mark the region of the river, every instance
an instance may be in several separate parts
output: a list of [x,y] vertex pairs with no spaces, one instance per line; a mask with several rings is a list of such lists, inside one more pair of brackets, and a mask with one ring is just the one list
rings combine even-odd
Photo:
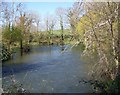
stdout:
[[[89,70],[87,68],[85,63],[81,61],[81,52],[79,49],[79,47],[72,48],[65,51],[62,51],[62,47],[60,46],[52,45],[54,46],[34,46],[31,51],[31,52],[22,56],[14,55],[14,58],[4,63],[3,62],[2,73],[2,82],[4,90],[5,88],[10,86],[11,82],[10,76],[13,74],[15,79],[16,80],[21,83],[22,83],[24,88],[28,90],[32,93],[89,93],[93,91],[91,86],[88,84],[79,83],[79,80],[82,78],[89,78],[88,74],[87,74]],[[66,46],[64,48],[68,47],[70,46]]]

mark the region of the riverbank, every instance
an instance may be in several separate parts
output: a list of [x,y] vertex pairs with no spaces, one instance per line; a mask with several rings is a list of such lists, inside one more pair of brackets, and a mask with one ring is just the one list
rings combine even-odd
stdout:
[[[18,52],[22,51],[20,52],[22,53],[29,52],[31,48],[32,47],[36,45],[46,45],[44,46],[49,45],[73,45],[78,41],[77,37],[75,40],[73,37],[73,35],[68,34],[69,32],[68,33],[66,32],[65,31],[64,38],[65,39],[61,40],[61,35],[59,31],[55,32],[55,30],[51,37],[49,40],[48,35],[45,31],[45,33],[41,33],[39,36],[40,36],[39,40],[34,37],[34,39],[33,39],[28,43],[26,45],[26,42],[23,42],[22,46],[22,50],[18,42],[14,43],[10,45],[10,48],[9,48],[7,43],[5,43],[7,44],[3,43],[4,48],[3,49],[2,55],[3,53],[2,58],[2,60],[3,62],[10,59],[11,57],[12,59],[13,53]],[[38,35],[37,34],[36,38],[38,36]],[[3,51],[6,50],[6,52]],[[35,36],[35,34],[33,35]],[[9,57],[6,57],[7,56]]]

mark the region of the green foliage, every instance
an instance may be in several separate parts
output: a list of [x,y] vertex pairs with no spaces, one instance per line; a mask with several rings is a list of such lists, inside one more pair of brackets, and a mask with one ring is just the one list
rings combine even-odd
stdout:
[[116,88],[115,84],[113,87],[113,82],[115,80],[117,72],[118,66],[118,57],[119,59],[118,53],[119,49],[117,47],[118,40],[118,36],[117,17],[116,18],[117,12],[117,3],[111,2],[108,2],[104,3],[87,3],[86,6],[86,10],[85,8],[86,13],[80,19],[76,27],[76,29],[80,35],[81,42],[82,41],[85,45],[85,49],[82,57],[86,60],[84,61],[92,65],[93,65],[89,74],[96,77],[94,77],[94,78],[101,81],[102,84],[104,84],[104,89],[106,92],[110,90],[108,89],[111,89],[111,85],[115,90]]
[[15,41],[20,41],[23,37],[23,36],[19,27],[13,27],[12,31],[11,35],[12,33],[12,40]]
[[118,87],[116,81],[117,80],[113,80],[103,81],[93,79],[91,80],[82,79],[78,82],[81,83],[88,84],[92,85],[95,91],[101,93],[101,92],[104,93],[118,93]]
[[5,61],[9,59],[10,59],[11,55],[4,45],[1,45],[0,43],[0,49],[2,49],[0,54],[0,58],[1,60],[0,61]]
[[5,41],[15,42],[20,41],[21,38],[22,40],[22,36],[21,31],[18,27],[14,27],[14,25],[11,30],[10,27],[9,28],[8,26],[4,28],[3,31],[3,39],[7,40]]
[[3,30],[2,33],[4,34],[2,35],[3,39],[10,40],[11,38],[11,34],[10,27],[6,26]]

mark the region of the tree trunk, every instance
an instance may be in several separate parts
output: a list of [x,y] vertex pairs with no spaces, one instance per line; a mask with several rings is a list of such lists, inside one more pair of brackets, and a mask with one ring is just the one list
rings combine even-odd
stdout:
[[118,9],[118,50],[119,48],[118,53],[118,64],[119,62],[118,67],[119,69],[118,70],[120,73],[120,4],[119,2]]
[[117,56],[118,54],[118,69],[116,79],[117,84],[118,88],[118,93],[120,93],[120,3],[118,3],[118,44],[117,48],[118,50],[117,49],[118,53]]
[[64,41],[63,32],[63,21],[62,17],[60,17],[60,21],[61,33],[61,45],[64,45]]
[[48,31],[49,35],[48,34],[49,41],[49,45],[51,45],[51,31],[50,30]]
[[23,54],[23,47],[22,38],[20,41],[20,51],[22,57]]
[[62,43],[60,44],[64,45],[64,41],[63,32],[63,27],[62,25],[62,30],[61,37]]

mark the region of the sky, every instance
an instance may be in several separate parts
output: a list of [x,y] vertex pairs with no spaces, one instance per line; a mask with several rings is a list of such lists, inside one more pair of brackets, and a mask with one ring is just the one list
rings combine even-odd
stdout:
[[[42,23],[42,27],[43,29],[41,30],[45,29],[45,25],[43,25],[45,17],[48,15],[54,16],[55,14],[56,16],[56,9],[62,7],[63,8],[67,8],[72,7],[73,3],[74,2],[24,2],[26,8],[29,12],[33,12],[39,14],[40,16],[41,21]],[[59,27],[59,24],[55,23],[58,25],[55,25]]]
[[[45,17],[48,15],[53,16],[53,18],[56,14],[56,9],[59,8],[66,8],[64,9],[68,8],[72,7],[72,6],[74,2],[59,2],[55,1],[57,2],[22,2],[24,5],[25,10],[32,13],[38,14],[40,17],[41,22],[42,24],[41,23],[43,30],[45,28],[44,21]],[[15,3],[19,3],[21,2],[17,2]],[[55,26],[59,26],[58,25],[56,22],[57,25]],[[1,21],[0,24],[1,26]]]
[[74,2],[26,2],[25,5],[26,6],[28,10],[33,11],[38,13],[42,16],[44,16],[48,13],[51,14],[55,14],[56,9],[60,7],[65,8],[67,8],[72,7],[73,3]]

